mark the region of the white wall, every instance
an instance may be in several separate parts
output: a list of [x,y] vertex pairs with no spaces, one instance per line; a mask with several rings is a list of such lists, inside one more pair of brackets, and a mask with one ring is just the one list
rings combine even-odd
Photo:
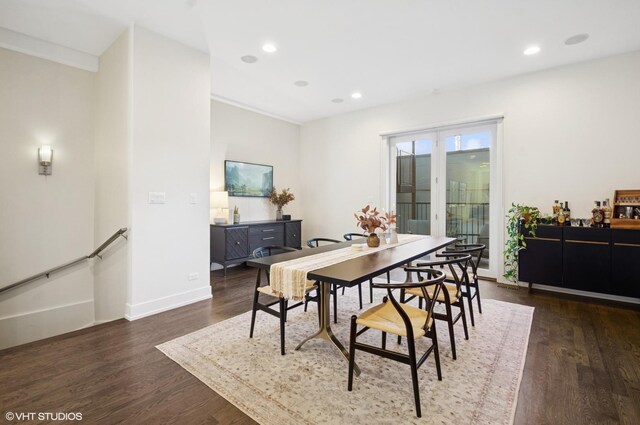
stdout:
[[[272,165],[274,169],[274,186],[280,191],[285,188],[290,188],[296,199],[283,208],[284,213],[296,218],[301,218],[301,207],[303,199],[300,183],[299,148],[300,126],[217,101],[211,100],[211,144],[210,185],[212,190],[224,190],[224,160],[231,160]],[[275,219],[275,207],[264,198],[229,197],[231,215],[234,205],[238,206],[242,221]]]
[[640,122],[637,115],[640,108],[640,52],[628,54],[512,78],[493,83],[328,118],[303,125],[301,131],[301,169],[317,169],[317,174],[301,173],[302,189],[305,195],[304,211],[306,232],[326,236],[336,236],[340,232],[354,228],[352,212],[366,202],[381,203],[379,188],[386,175],[381,174],[380,132],[431,126],[439,123],[465,120],[496,114],[504,114],[504,203],[519,202],[538,206],[544,212],[549,212],[554,199],[569,200],[573,216],[587,216],[594,200],[612,196],[615,189],[640,187],[640,174],[638,170]]
[[[0,199],[0,285],[6,285],[88,254],[93,250],[93,108],[94,82],[92,73],[0,48]],[[43,280],[0,294],[0,349],[93,324],[93,279],[89,264],[85,263],[52,276],[49,281]],[[51,144],[54,150],[52,176],[37,175],[37,148],[42,144]]]
[[[136,26],[133,30],[132,96],[132,141],[130,182],[131,198],[130,206],[131,230],[129,245],[131,280],[126,317],[136,318],[212,296],[209,280],[209,171],[210,149],[210,80],[208,55]],[[166,204],[149,204],[148,192],[165,192]],[[199,274],[198,280],[187,280],[190,272]],[[195,194],[197,204],[190,204],[190,194]]]
[[[95,174],[94,237],[96,244],[100,244],[107,239],[117,230],[123,227],[129,227],[129,170],[130,148],[129,132],[131,127],[129,102],[130,96],[130,31],[125,31],[99,59],[99,71],[96,76],[95,155]],[[128,243],[121,238],[102,254],[102,259],[94,262],[94,285],[95,319],[97,323],[124,317],[129,279],[128,254]]]

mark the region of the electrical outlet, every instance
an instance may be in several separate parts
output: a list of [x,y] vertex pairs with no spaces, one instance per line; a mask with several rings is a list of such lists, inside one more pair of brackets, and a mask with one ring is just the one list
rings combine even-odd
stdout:
[[197,204],[197,194],[195,193],[191,193],[190,196],[190,204]]
[[188,276],[188,280],[190,281],[197,280],[199,277],[199,273],[189,273]]

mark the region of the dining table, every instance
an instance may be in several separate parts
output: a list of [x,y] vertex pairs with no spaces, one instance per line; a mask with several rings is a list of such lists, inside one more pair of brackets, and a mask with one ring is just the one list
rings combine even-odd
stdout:
[[[252,259],[246,262],[248,266],[270,272],[273,266],[308,257],[307,260],[314,260],[310,256],[321,256],[326,253],[337,250],[343,250],[353,245],[364,246],[362,254],[352,259],[345,255],[345,259],[306,272],[306,279],[319,282],[319,309],[320,323],[317,331],[299,343],[295,350],[299,350],[308,341],[318,338],[328,341],[335,346],[344,359],[348,361],[348,351],[334,334],[331,328],[329,300],[331,285],[351,287],[379,276],[443,248],[456,242],[455,238],[448,237],[413,235],[402,242],[402,234],[400,243],[384,246],[380,249],[367,250],[364,238],[321,246],[316,248],[281,253],[266,257]],[[359,376],[359,370],[356,365],[354,372]]]

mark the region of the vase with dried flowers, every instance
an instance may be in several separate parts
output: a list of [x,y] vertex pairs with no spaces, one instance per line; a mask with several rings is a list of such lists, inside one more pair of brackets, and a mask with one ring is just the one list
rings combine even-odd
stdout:
[[282,220],[282,208],[295,199],[295,195],[291,193],[289,188],[283,189],[279,194],[277,191],[275,186],[274,186],[269,197],[269,201],[273,204],[277,206],[276,216],[276,220]]
[[377,228],[384,232],[388,228],[388,224],[396,223],[395,222],[396,215],[390,214],[389,213],[381,214],[375,206],[372,210],[368,204],[358,213],[353,213],[357,221],[357,225],[368,233],[367,244],[370,247],[378,247],[380,244],[380,240],[377,234],[375,232]]

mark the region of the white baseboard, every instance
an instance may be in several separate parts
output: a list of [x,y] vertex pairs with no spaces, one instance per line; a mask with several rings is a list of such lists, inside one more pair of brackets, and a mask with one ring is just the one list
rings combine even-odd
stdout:
[[130,321],[136,320],[145,317],[207,299],[212,297],[210,284],[206,286],[160,298],[132,305],[127,302],[126,309],[125,318]]
[[7,348],[31,342],[92,326],[94,322],[94,299],[78,302],[5,317],[0,317],[0,349]]

